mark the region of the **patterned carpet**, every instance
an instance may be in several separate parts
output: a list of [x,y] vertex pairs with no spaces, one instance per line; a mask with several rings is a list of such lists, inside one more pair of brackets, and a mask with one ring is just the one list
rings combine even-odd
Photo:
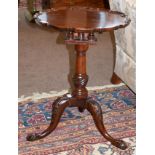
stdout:
[[26,141],[26,134],[30,133],[43,131],[49,125],[51,116],[51,111],[53,100],[57,97],[52,97],[40,99],[34,101],[29,99],[25,100],[19,102],[19,155],[131,155],[135,154],[135,116],[136,118],[135,111],[136,97],[134,93],[128,89],[124,84],[123,86],[99,89],[89,91],[89,95],[101,104],[103,112],[104,122],[107,129],[110,134],[114,137],[123,139],[127,142],[128,146],[127,150],[123,151],[113,146],[103,138],[97,130],[92,119],[91,115],[86,111],[83,113],[78,112],[77,108],[67,108],[62,116],[61,121],[58,125],[55,131],[45,138],[41,140],[30,142]]

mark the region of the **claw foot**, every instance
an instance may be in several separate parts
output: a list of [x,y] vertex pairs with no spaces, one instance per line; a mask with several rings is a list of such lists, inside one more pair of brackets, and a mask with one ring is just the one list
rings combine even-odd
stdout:
[[34,141],[40,139],[40,138],[39,134],[35,133],[34,134],[30,134],[26,137],[27,141]]
[[112,142],[111,143],[111,144],[123,150],[127,149],[128,146],[127,145],[123,140],[116,140]]

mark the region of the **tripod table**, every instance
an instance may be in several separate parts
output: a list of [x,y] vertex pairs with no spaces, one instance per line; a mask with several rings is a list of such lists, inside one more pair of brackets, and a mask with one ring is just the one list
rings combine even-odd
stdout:
[[130,19],[124,14],[120,12],[100,9],[96,8],[80,7],[75,7],[64,7],[55,9],[51,9],[44,11],[46,12],[41,12],[35,15],[35,20],[39,25],[51,27],[55,28],[60,31],[65,31],[66,35],[65,40],[66,44],[75,44],[76,56],[76,69],[75,74],[73,78],[74,85],[75,87],[71,94],[68,93],[63,96],[56,99],[53,104],[52,111],[51,122],[48,128],[44,131],[40,133],[34,133],[27,136],[27,141],[32,141],[40,139],[45,137],[51,133],[57,126],[62,114],[63,114],[65,108],[70,106],[74,106],[78,108],[80,112],[83,112],[86,108],[92,116],[94,121],[97,128],[104,138],[111,142],[111,144],[123,150],[124,150],[128,147],[124,141],[117,139],[115,139],[107,132],[103,122],[102,110],[101,109],[100,104],[88,96],[88,92],[86,88],[86,85],[88,81],[88,76],[86,73],[86,52],[90,44],[96,44],[97,40],[94,33],[114,30],[120,28],[124,28],[130,23]]

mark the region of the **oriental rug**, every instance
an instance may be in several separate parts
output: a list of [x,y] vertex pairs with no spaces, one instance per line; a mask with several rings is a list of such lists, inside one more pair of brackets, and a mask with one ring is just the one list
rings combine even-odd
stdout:
[[59,93],[53,92],[49,94],[44,93],[42,94],[36,94],[31,97],[21,97],[19,100],[19,131],[19,155],[135,155],[135,129],[136,123],[135,119],[136,115],[135,109],[136,101],[136,95],[123,84],[116,86],[98,87],[89,89],[89,95],[99,102],[101,106],[103,111],[103,115],[105,126],[107,130],[113,137],[122,139],[126,141],[128,146],[127,150],[123,151],[113,146],[103,138],[96,128],[92,118],[90,114],[86,110],[82,113],[78,112],[77,108],[73,107],[66,108],[66,109],[56,129],[48,136],[43,139],[37,141],[31,142],[26,141],[26,135],[30,133],[40,132],[47,128],[50,122],[51,116],[51,110],[54,99],[66,92],[67,91],[63,91]]

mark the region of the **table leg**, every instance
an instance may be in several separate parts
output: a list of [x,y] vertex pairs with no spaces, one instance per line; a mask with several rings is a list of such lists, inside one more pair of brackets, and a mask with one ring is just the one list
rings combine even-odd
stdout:
[[57,126],[61,117],[61,116],[63,113],[66,107],[72,105],[70,104],[74,104],[75,100],[70,94],[67,94],[63,96],[59,98],[58,98],[54,101],[52,109],[52,113],[51,122],[48,128],[42,132],[40,133],[33,133],[28,135],[26,139],[29,141],[33,141],[44,138],[45,137],[51,133]]
[[107,132],[103,122],[103,118],[101,106],[100,107],[99,103],[92,99],[88,99],[87,102],[87,109],[91,114],[94,120],[96,126],[100,133],[102,134],[104,138],[111,142],[111,144],[123,150],[125,150],[127,147],[126,143],[124,141],[117,139],[115,139],[108,134],[108,132]]
[[111,78],[111,83],[114,84],[120,84],[122,81],[115,73],[114,71],[113,74]]

